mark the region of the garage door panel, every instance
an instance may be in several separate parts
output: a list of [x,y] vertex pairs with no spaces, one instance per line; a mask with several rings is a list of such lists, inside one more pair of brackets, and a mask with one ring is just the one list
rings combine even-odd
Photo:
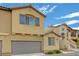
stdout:
[[37,53],[41,52],[41,42],[12,42],[12,53],[15,54],[20,54],[33,53]]

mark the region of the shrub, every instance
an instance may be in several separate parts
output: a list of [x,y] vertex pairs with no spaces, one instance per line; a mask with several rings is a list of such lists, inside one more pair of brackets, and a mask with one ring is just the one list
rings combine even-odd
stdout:
[[51,50],[45,53],[48,54],[58,54],[62,52],[59,50]]
[[58,54],[62,52],[59,50],[53,50],[53,53]]
[[44,54],[53,54],[53,51],[49,51]]

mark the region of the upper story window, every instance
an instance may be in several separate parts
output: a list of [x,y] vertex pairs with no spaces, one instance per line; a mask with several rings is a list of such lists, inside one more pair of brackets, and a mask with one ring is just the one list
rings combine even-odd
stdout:
[[26,24],[26,17],[24,15],[20,15],[20,24]]
[[64,28],[62,28],[62,31],[64,31]]
[[53,37],[48,37],[48,45],[50,46],[55,45],[55,38]]
[[35,17],[28,15],[20,15],[20,24],[21,24],[34,25],[35,23],[36,26],[40,26],[40,22],[39,17]]
[[34,21],[32,16],[27,16],[29,15],[25,16],[27,15],[20,15],[20,24],[25,24],[30,25],[34,25]]
[[26,22],[27,23],[25,24],[34,25],[34,20],[32,16],[25,16],[27,17]]
[[63,36],[66,34],[62,33],[60,34]]
[[76,32],[72,31],[74,32],[71,32],[71,36],[74,37],[76,37]]
[[60,31],[59,31],[61,36],[62,35],[64,34],[61,34],[66,32],[64,28],[62,27]]
[[40,24],[39,17],[35,17],[35,24],[36,26],[40,26]]

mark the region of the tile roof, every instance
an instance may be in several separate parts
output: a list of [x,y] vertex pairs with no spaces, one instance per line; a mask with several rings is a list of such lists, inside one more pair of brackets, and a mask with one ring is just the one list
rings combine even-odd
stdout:
[[45,34],[44,32],[45,35],[51,33],[51,32],[56,35],[60,37],[62,37],[60,35],[55,32],[54,32],[52,28],[47,28],[49,29],[45,30]]
[[10,9],[10,8],[5,7],[1,6],[0,5],[0,10],[12,11]]
[[33,9],[37,12],[45,17],[46,17],[46,16],[35,8],[31,5],[26,5],[28,6],[23,6],[17,7],[9,8],[1,6],[0,5],[0,10],[12,11],[13,10],[25,8],[29,8],[28,7]]

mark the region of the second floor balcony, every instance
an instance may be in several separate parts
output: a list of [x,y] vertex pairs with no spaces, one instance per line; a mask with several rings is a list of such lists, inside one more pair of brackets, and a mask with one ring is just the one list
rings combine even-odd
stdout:
[[71,37],[76,37],[76,32],[71,32]]

